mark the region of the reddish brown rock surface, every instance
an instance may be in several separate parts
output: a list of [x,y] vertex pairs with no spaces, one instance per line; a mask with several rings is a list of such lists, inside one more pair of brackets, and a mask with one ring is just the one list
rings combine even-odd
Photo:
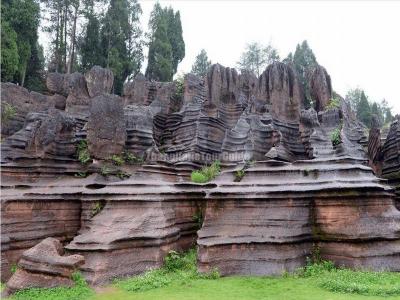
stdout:
[[72,273],[77,270],[79,266],[83,264],[85,260],[83,256],[79,255],[62,256],[64,252],[62,244],[57,239],[51,238],[47,238],[42,241],[30,249],[23,252],[21,258],[18,263],[18,267],[16,271],[7,282],[6,287],[5,294],[11,294],[18,290],[30,288],[48,288],[60,286],[72,286],[74,283],[72,279]]
[[[183,250],[198,245],[198,262],[200,271],[207,271],[217,267],[222,274],[276,275],[304,265],[307,257],[318,247],[323,258],[330,259],[339,265],[399,271],[400,243],[400,215],[398,197],[393,189],[398,181],[400,138],[398,116],[391,126],[385,142],[378,147],[380,138],[376,132],[371,132],[369,157],[364,149],[368,143],[363,125],[358,121],[349,104],[337,95],[339,107],[327,106],[332,90],[329,76],[324,68],[318,66],[310,78],[310,85],[316,108],[303,109],[301,88],[291,66],[276,61],[258,78],[250,72],[239,73],[234,69],[214,64],[204,78],[189,74],[185,76],[182,92],[178,84],[149,81],[139,75],[131,82],[125,83],[123,97],[109,94],[112,85],[111,72],[97,67],[85,74],[50,74],[47,81],[50,96],[31,93],[19,87],[9,86],[9,101],[17,101],[17,94],[28,103],[15,118],[19,123],[2,143],[2,281],[9,278],[11,265],[19,261],[23,252],[48,237],[61,239],[69,253],[84,255],[85,263],[78,268],[91,284],[105,284],[113,278],[136,274],[161,265],[169,250]],[[222,163],[222,174],[208,184],[201,185],[190,182],[190,171],[218,159]],[[86,140],[93,163],[81,164],[78,159],[77,145]],[[17,283],[31,276],[31,282],[40,282],[45,275],[29,275],[29,269],[21,269],[17,276]],[[367,165],[368,157],[380,163],[382,175],[389,181],[379,179]],[[120,166],[111,163],[110,156],[124,154],[127,162]],[[332,143],[332,132],[339,132],[339,141]],[[42,101],[38,106],[33,98]]]

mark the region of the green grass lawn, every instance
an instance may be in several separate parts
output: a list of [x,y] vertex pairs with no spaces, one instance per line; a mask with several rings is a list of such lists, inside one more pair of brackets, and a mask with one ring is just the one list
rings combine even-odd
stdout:
[[329,262],[309,263],[307,267],[300,269],[294,274],[287,275],[280,277],[219,277],[218,272],[214,271],[208,274],[199,274],[196,267],[196,253],[193,249],[184,255],[173,252],[168,255],[163,268],[150,271],[142,275],[119,280],[108,286],[95,291],[90,289],[79,274],[74,275],[76,286],[72,288],[40,289],[32,289],[19,292],[9,299],[18,300],[156,300],[240,300],[252,300],[259,299],[276,300],[352,300],[373,299],[400,300],[400,273],[355,271],[341,268],[336,268]]

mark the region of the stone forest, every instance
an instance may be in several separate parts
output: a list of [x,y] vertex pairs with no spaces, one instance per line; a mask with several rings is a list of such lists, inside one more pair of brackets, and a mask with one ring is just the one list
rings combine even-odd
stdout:
[[[118,278],[136,275],[161,266],[170,251],[180,252],[196,247],[197,271],[203,274],[217,269],[221,276],[245,275],[274,276],[292,272],[306,265],[308,259],[317,253],[323,259],[352,269],[363,268],[374,271],[400,271],[400,116],[395,117],[388,130],[384,131],[373,125],[369,133],[343,98],[333,92],[330,76],[324,67],[317,66],[307,80],[315,106],[306,110],[301,99],[304,92],[291,65],[275,61],[258,78],[250,72],[238,73],[235,69],[213,64],[205,77],[187,74],[182,83],[149,81],[140,75],[124,84],[122,97],[112,94],[113,74],[110,70],[96,66],[84,74],[49,73],[46,82],[48,92],[40,94],[11,83],[1,83],[3,105],[15,107],[15,112],[2,127],[1,281],[6,283],[4,294],[11,294],[24,288],[70,286],[72,273],[77,269],[90,286],[103,286]],[[213,167],[216,174],[206,174]]]

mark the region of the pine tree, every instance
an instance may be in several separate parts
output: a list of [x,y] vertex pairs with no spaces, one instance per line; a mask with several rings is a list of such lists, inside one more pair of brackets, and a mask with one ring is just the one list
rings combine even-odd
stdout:
[[197,55],[194,63],[192,67],[191,73],[195,74],[199,76],[204,76],[207,74],[208,70],[211,65],[211,61],[208,60],[208,57],[206,52],[203,48],[200,53]]
[[306,108],[310,107],[312,100],[310,94],[310,89],[308,85],[308,77],[313,68],[318,64],[315,56],[313,52],[305,39],[300,46],[300,44],[297,45],[296,50],[293,56],[293,63],[295,68],[298,75],[299,81],[303,88],[304,94],[304,104]]
[[165,81],[171,81],[177,70],[178,65],[183,59],[185,55],[185,46],[182,34],[182,27],[179,12],[174,12],[172,8],[162,8],[159,3],[156,3],[151,14],[149,22],[149,48],[148,63],[146,71],[146,77],[150,79]]
[[356,111],[358,119],[365,124],[365,125],[369,127],[371,122],[371,108],[367,98],[364,92],[362,90],[360,100],[357,106],[357,110]]
[[87,17],[88,21],[83,35],[82,42],[80,43],[79,50],[81,57],[81,62],[80,69],[84,72],[88,70],[95,65],[104,65],[104,61],[100,41],[100,22],[97,16],[92,12],[88,12]]
[[149,58],[148,65],[146,71],[146,77],[158,81],[171,81],[174,73],[173,71],[172,56],[172,48],[167,35],[167,26],[165,18],[161,18],[158,24],[151,43],[149,49]]
[[122,94],[123,84],[129,76],[138,73],[140,69],[143,56],[142,54],[141,33],[139,22],[139,17],[142,12],[137,0],[111,0],[110,5],[103,20],[103,25],[101,31],[101,43],[103,66],[111,69],[114,74],[114,92],[118,94]]
[[17,43],[17,34],[7,21],[3,20],[1,25],[1,81],[12,81],[18,69],[18,65],[19,59]]

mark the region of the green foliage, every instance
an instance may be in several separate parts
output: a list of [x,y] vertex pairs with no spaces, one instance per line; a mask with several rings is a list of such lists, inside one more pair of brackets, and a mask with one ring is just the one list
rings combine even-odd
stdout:
[[193,216],[193,221],[197,223],[197,227],[200,229],[202,226],[204,220],[204,216],[202,210],[200,209],[198,209],[196,213]]
[[260,76],[261,72],[270,64],[276,61],[279,61],[279,56],[277,50],[270,44],[264,46],[256,42],[254,42],[247,45],[245,50],[242,54],[238,63],[237,62],[239,69],[244,70],[250,70],[258,76]]
[[358,119],[362,122],[368,127],[370,127],[372,122],[372,116],[375,115],[380,127],[390,123],[393,120],[392,109],[388,104],[386,100],[384,99],[379,102],[374,101],[370,101],[364,90],[357,88],[349,90],[346,96],[346,101],[348,101],[353,110],[356,114]]
[[184,88],[184,76],[179,76],[174,80],[175,86],[175,98],[177,99],[181,99],[183,98]]
[[342,124],[335,129],[333,131],[331,134],[331,141],[333,146],[337,146],[338,145],[342,142],[341,137]]
[[112,171],[107,165],[103,165],[101,168],[100,172],[101,174],[102,175],[106,177],[112,173]]
[[204,166],[201,170],[195,171],[192,172],[191,177],[192,182],[199,183],[203,183],[208,182],[214,179],[215,179],[215,177],[219,175],[220,171],[220,163],[218,160],[214,162],[209,166]]
[[[302,86],[304,91],[304,101],[306,108],[310,108],[312,101],[310,93],[310,89],[308,79],[309,74],[314,68],[317,64],[316,58],[312,50],[305,39],[302,43],[297,45],[295,52],[293,56],[293,60],[292,62],[294,66],[298,76],[299,82]],[[287,58],[287,61],[291,58],[291,56]]]
[[75,285],[71,287],[44,288],[32,288],[16,292],[13,296],[8,299],[12,300],[44,300],[42,299],[51,300],[85,300],[91,298],[95,294],[88,286],[81,274],[76,271],[72,276],[72,278],[75,283]]
[[206,52],[203,48],[200,53],[196,56],[195,61],[190,72],[198,76],[204,77],[207,73],[210,66],[211,66],[211,62],[212,61],[208,60],[208,57]]
[[126,151],[124,152],[123,153],[123,157],[126,163],[131,164],[139,164],[143,163],[143,159],[139,157],[137,157],[132,153]]
[[18,69],[19,56],[18,52],[17,41],[17,34],[7,21],[2,20],[1,33],[1,77],[2,81],[12,81]]
[[235,173],[235,182],[240,182],[245,175],[246,174],[245,169],[239,169],[241,170],[237,170]]
[[340,108],[340,99],[336,98],[331,98],[327,106],[326,107],[327,110],[336,108]]
[[181,62],[185,55],[185,45],[183,40],[181,23],[179,11],[175,13],[171,7],[167,8],[162,8],[159,3],[156,3],[153,10],[149,21],[150,35],[148,63],[146,71],[146,78],[153,79],[159,81],[172,81],[173,75],[176,73],[179,62]]
[[39,2],[34,0],[11,0],[2,2],[1,15],[2,13],[2,26],[1,30],[2,42],[1,48],[2,52],[1,65],[2,81],[12,81],[24,86],[26,79],[40,81],[42,65],[38,64],[39,56],[38,34],[37,32],[40,20],[40,11]]
[[82,40],[79,46],[80,47],[81,61],[81,71],[87,71],[92,67],[96,65],[104,65],[104,59],[101,46],[100,31],[100,20],[91,10],[87,10],[87,19],[88,21],[84,29]]
[[5,124],[12,118],[16,115],[16,109],[13,105],[6,102],[2,102],[1,117],[1,123],[4,124]]
[[[101,53],[103,65],[111,69],[114,74],[114,92],[118,94],[122,94],[123,84],[128,77],[136,75],[140,70],[143,58],[142,43],[141,38],[142,32],[140,25],[139,18],[142,12],[140,5],[137,0],[112,0],[104,17],[101,21],[102,25],[100,32],[100,48],[103,52]],[[93,33],[91,40],[87,39],[87,44],[89,45],[97,42],[96,36],[97,32],[95,21],[91,20],[93,28],[90,28]],[[90,65],[89,61],[86,65]]]
[[125,162],[125,160],[123,156],[114,154],[115,155],[112,155],[110,159],[113,164],[117,166],[122,166]]
[[298,270],[296,274],[297,276],[309,278],[315,278],[318,286],[333,292],[348,293],[352,293],[370,296],[389,296],[400,295],[400,274],[388,272],[374,272],[358,270],[358,271],[342,268],[336,268],[332,262],[328,261],[323,261],[312,263],[309,259],[307,266]]
[[124,179],[130,178],[131,175],[128,173],[121,170],[118,170],[117,174],[116,175],[119,179],[123,180]]
[[142,275],[134,277],[128,279],[118,280],[115,283],[116,286],[126,291],[133,292],[140,292],[163,287],[174,284],[175,285],[185,285],[197,279],[215,279],[219,278],[219,274],[216,269],[209,273],[200,273],[197,271],[196,260],[196,251],[193,249],[183,254],[171,250],[165,258],[164,266],[160,269],[151,270]]
[[85,140],[80,140],[77,146],[78,161],[79,160],[81,164],[88,164],[91,160],[91,159],[88,148],[87,141]]
[[92,206],[91,215],[92,218],[98,214],[104,207],[106,203],[103,201],[96,201],[93,207]]
[[13,275],[18,269],[18,268],[17,264],[12,264],[10,270],[10,271]]
[[208,178],[200,171],[193,171],[191,174],[191,178],[192,182],[199,183],[204,183],[208,182]]
[[76,172],[78,173],[74,174],[75,177],[82,178],[86,178],[88,175],[88,173],[86,172]]

